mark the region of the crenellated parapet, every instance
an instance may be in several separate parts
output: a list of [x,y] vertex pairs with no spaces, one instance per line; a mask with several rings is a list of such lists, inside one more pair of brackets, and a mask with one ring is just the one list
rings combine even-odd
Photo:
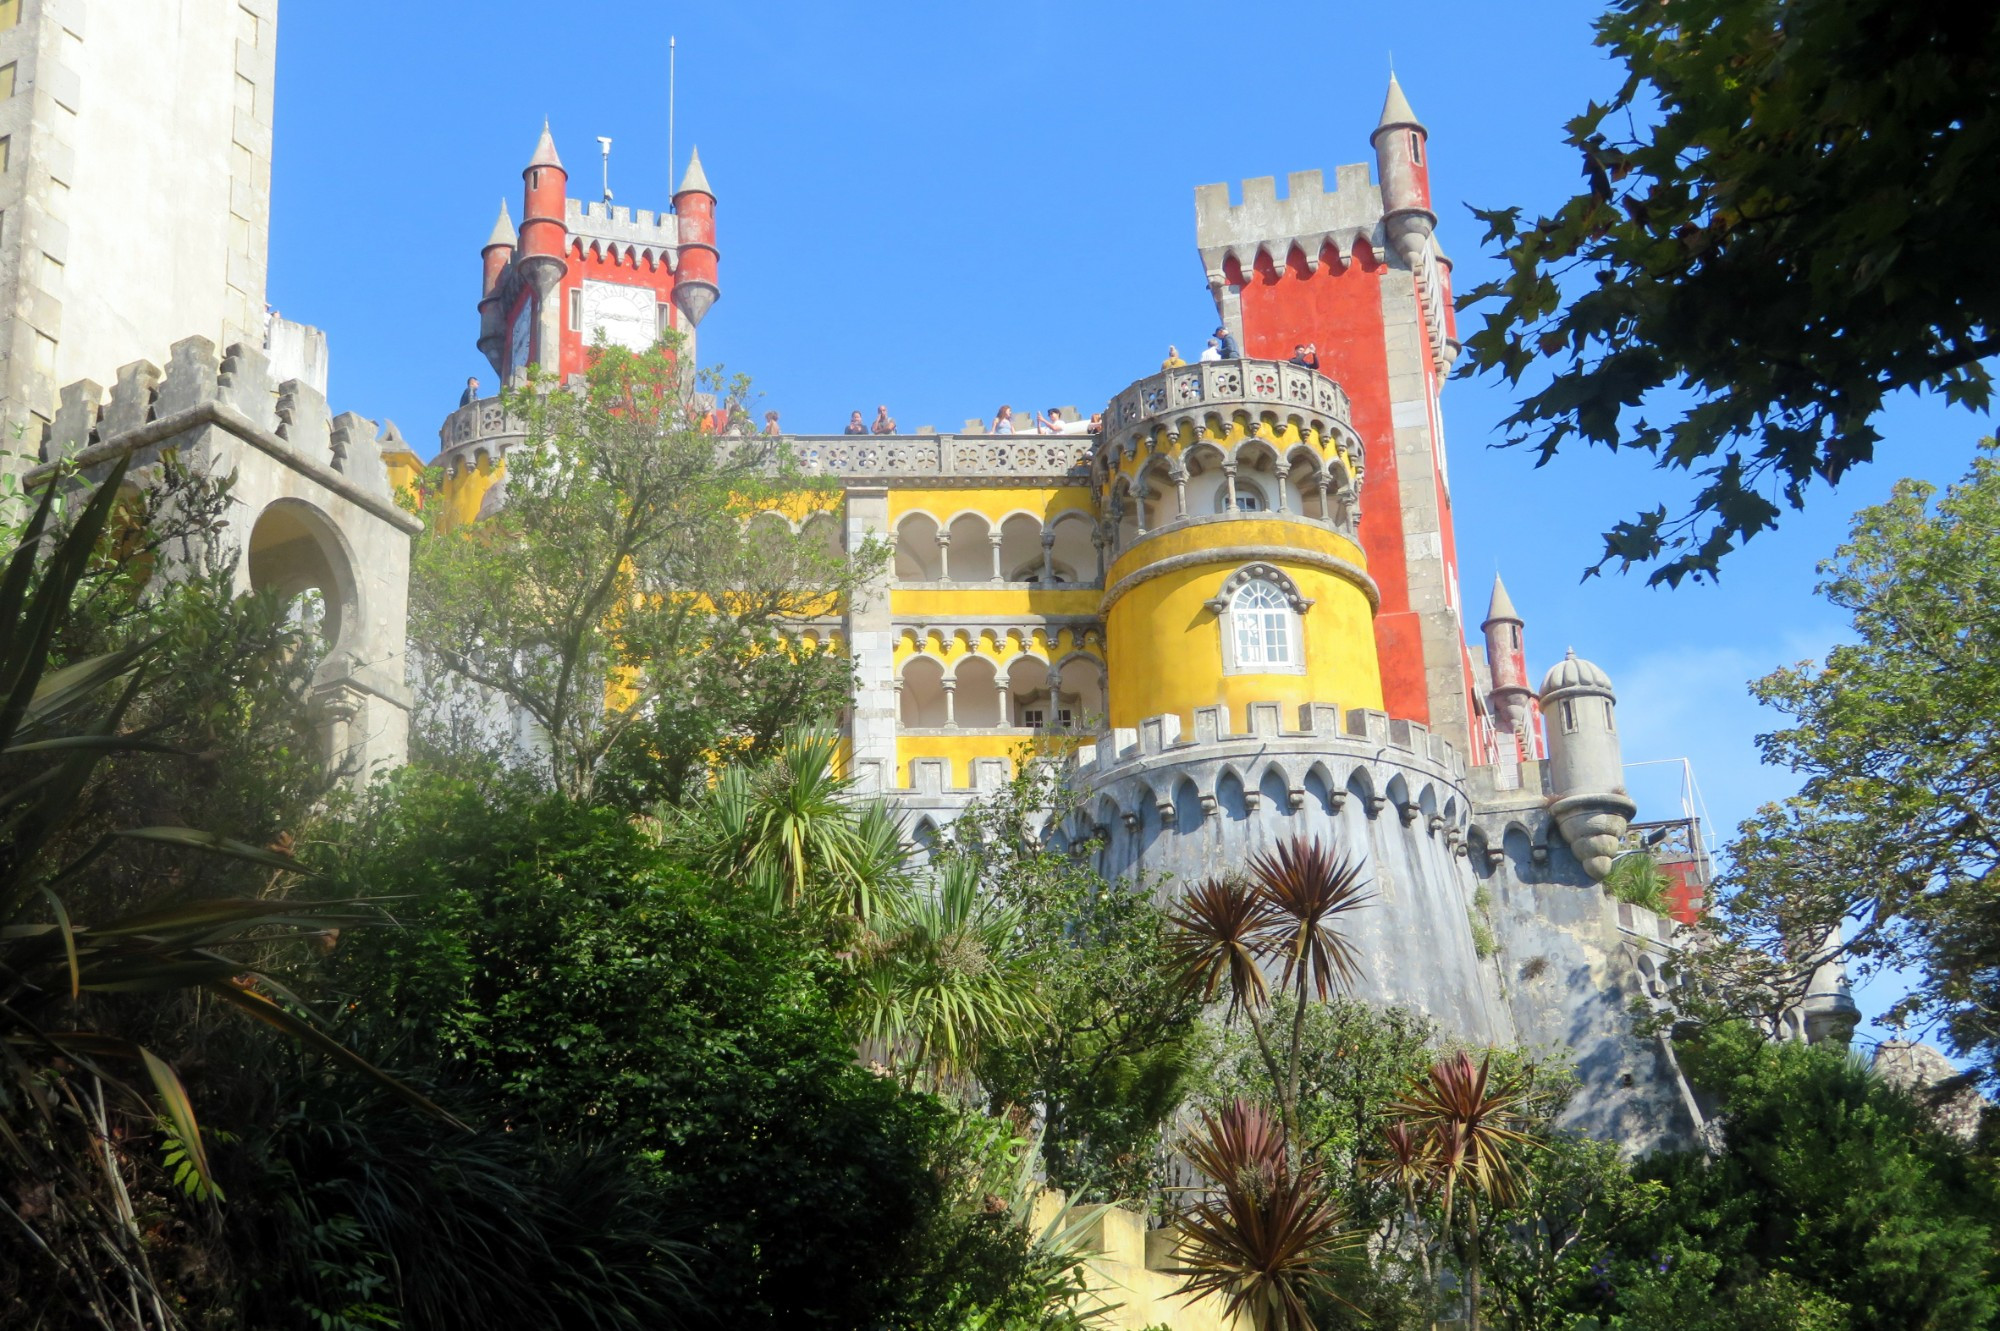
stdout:
[[1333,189],[1327,189],[1320,169],[1288,173],[1286,198],[1278,198],[1274,176],[1243,180],[1240,203],[1231,203],[1228,184],[1202,185],[1195,190],[1197,245],[1211,285],[1219,286],[1262,265],[1284,268],[1296,250],[1309,271],[1315,271],[1325,256],[1345,263],[1353,257],[1357,243],[1382,246],[1383,198],[1365,163],[1337,166]]
[[584,252],[595,251],[599,257],[615,262],[672,267],[680,238],[679,221],[672,213],[630,208],[593,201],[565,200],[565,224],[571,246]]
[[410,694],[403,674],[410,538],[423,524],[397,504],[385,459],[408,455],[397,427],[348,412],[333,416],[321,391],[301,378],[275,382],[264,351],[237,343],[218,356],[210,340],[194,336],[173,345],[164,368],[147,360],[122,366],[111,389],[87,380],[66,385],[31,484],[65,465],[88,477],[99,477],[120,458],[131,459],[130,483],[148,485],[168,452],[192,471],[233,477],[223,539],[232,550],[239,587],[295,599],[309,594],[327,649],[314,674],[311,697],[333,767],[359,779],[404,760]]

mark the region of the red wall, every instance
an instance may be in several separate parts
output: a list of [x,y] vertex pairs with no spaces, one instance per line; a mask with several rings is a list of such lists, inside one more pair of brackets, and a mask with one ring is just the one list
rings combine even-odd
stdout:
[[[586,279],[650,288],[657,302],[671,303],[675,277],[666,264],[641,258],[617,259],[602,254],[597,246],[572,239],[567,256],[569,265],[556,297],[561,303],[563,335],[561,340],[560,373],[565,377],[583,371],[588,347],[581,333],[572,329],[569,318],[571,295]],[[680,316],[677,309],[673,315],[677,325]]]
[[1227,275],[1232,282],[1247,278],[1240,291],[1245,356],[1286,360],[1300,342],[1316,344],[1321,371],[1341,384],[1350,398],[1353,425],[1366,450],[1359,537],[1383,600],[1374,622],[1387,711],[1395,717],[1430,722],[1420,627],[1411,607],[1389,391],[1381,283],[1391,271],[1362,240],[1344,265],[1329,245],[1311,274],[1295,248],[1286,267],[1277,268],[1261,257],[1257,271],[1244,275],[1232,265]]

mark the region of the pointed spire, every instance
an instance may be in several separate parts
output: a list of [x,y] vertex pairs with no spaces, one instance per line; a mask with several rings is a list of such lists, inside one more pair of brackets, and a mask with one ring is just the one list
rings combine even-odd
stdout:
[[1496,572],[1488,611],[1484,623],[1499,621],[1521,622],[1521,618],[1514,606],[1505,588],[1500,575]]
[[713,192],[702,168],[697,147],[691,151],[690,164],[676,192],[681,193],[696,191],[713,196]]
[[1398,81],[1392,71],[1382,114],[1377,131],[1394,126],[1410,126],[1420,129],[1424,128],[1411,107]]
[[496,246],[514,247],[517,243],[518,237],[506,202],[503,198],[500,205],[499,213],[485,248]]
[[533,156],[529,164],[529,168],[544,167],[563,169],[555,147],[549,125],[545,118],[544,126]]

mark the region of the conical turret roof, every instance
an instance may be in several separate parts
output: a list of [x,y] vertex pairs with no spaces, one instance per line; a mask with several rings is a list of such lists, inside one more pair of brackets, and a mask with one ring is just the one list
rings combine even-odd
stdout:
[[1496,571],[1488,612],[1482,625],[1496,621],[1505,621],[1522,622],[1505,588],[1500,576]]
[[691,151],[690,164],[676,192],[681,193],[693,191],[714,195],[700,163],[698,146]]
[[563,168],[556,150],[548,123],[545,119],[544,126],[533,156],[529,164],[529,168],[546,167]]
[[1396,126],[1411,126],[1422,129],[1423,125],[1411,107],[1398,81],[1392,71],[1378,130]]
[[514,247],[519,240],[507,203],[503,197],[496,221],[485,247],[501,246]]

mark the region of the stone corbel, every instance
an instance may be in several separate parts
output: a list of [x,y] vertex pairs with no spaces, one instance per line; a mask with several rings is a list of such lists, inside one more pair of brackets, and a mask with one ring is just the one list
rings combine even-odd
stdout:
[[1294,812],[1302,811],[1305,806],[1307,795],[1303,787],[1295,786],[1288,789],[1287,798],[1290,809]]

